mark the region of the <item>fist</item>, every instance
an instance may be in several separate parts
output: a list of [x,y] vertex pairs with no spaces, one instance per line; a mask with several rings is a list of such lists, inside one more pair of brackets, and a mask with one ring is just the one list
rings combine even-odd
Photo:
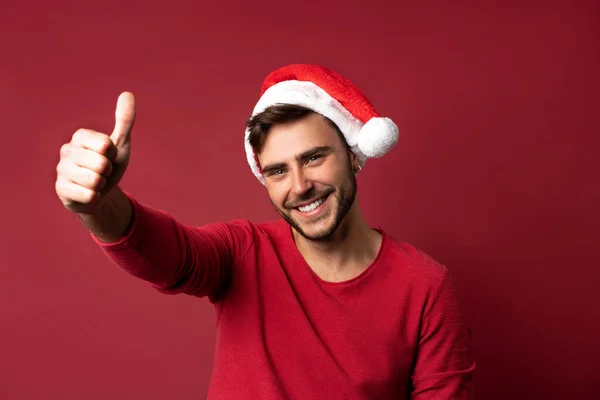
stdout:
[[135,119],[135,98],[130,92],[123,92],[118,99],[115,114],[115,124],[113,132],[109,135],[87,129],[79,129],[73,135],[70,142],[63,145],[60,150],[60,158],[57,168],[57,177],[55,187],[56,192],[63,205],[70,211],[77,213],[93,213],[103,202],[110,190],[116,186],[123,176],[129,163],[130,151],[131,133]]

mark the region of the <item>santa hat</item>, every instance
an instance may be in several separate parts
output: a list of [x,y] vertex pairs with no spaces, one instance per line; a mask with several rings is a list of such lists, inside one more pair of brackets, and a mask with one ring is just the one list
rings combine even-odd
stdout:
[[[273,71],[265,79],[261,89],[260,98],[252,112],[253,117],[271,106],[281,104],[291,104],[306,107],[332,120],[343,134],[349,146],[358,159],[362,168],[368,158],[381,157],[392,149],[398,141],[398,127],[391,119],[380,116],[364,94],[346,78],[334,71],[318,65],[302,64],[292,64]],[[245,147],[247,158],[253,173],[265,185],[257,156],[249,142],[249,129],[245,131]]]

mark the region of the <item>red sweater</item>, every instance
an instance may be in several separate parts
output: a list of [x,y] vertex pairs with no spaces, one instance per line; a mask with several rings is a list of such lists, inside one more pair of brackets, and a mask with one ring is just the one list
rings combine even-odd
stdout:
[[471,351],[469,332],[461,313],[457,294],[446,268],[412,246],[399,242],[384,232],[382,244],[377,257],[363,273],[348,281],[337,283],[323,281],[312,271],[296,248],[289,225],[284,220],[257,224],[246,221],[210,224],[202,227],[189,227],[177,222],[168,214],[139,203],[130,196],[134,209],[134,221],[127,236],[115,243],[104,244],[93,237],[110,259],[131,274],[152,283],[157,290],[168,294],[182,293],[209,298],[217,311],[217,340],[213,372],[208,399],[298,399],[302,400],[367,399],[472,399],[472,372],[476,365]]

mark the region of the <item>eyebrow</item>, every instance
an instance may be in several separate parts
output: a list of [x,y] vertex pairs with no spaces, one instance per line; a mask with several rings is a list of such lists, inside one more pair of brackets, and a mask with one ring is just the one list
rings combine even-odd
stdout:
[[[304,161],[318,154],[329,154],[333,153],[334,149],[329,146],[320,146],[313,148],[295,156],[295,161]],[[286,163],[280,162],[282,163],[278,163],[270,164],[261,169],[263,174],[280,169],[286,167]]]

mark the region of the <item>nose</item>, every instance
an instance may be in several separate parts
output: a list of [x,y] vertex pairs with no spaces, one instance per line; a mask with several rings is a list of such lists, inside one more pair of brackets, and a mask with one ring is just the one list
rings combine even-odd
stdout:
[[307,192],[313,188],[313,183],[309,178],[304,172],[302,168],[299,168],[292,172],[292,189],[291,187],[292,192],[295,196],[299,196]]

